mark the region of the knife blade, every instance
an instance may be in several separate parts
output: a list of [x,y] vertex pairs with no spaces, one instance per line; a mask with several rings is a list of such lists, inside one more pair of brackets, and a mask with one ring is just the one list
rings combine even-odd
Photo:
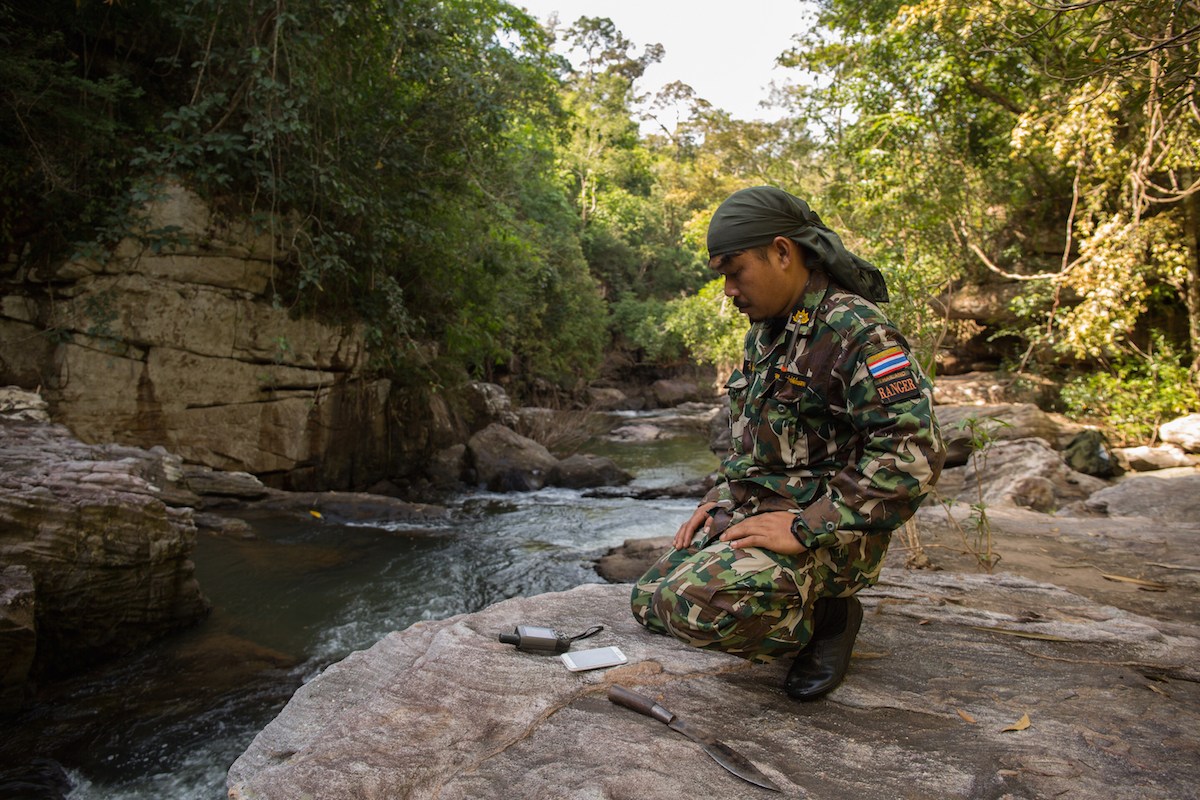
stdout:
[[677,719],[676,715],[658,704],[653,700],[614,683],[608,690],[608,700],[627,707],[656,719],[701,745],[705,752],[726,770],[748,782],[773,791],[782,791],[748,760],[726,745],[708,734],[695,728],[689,724]]

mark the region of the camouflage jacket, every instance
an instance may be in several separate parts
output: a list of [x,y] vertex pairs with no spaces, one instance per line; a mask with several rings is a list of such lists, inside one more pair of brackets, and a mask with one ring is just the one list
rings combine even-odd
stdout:
[[888,533],[903,524],[914,512],[938,478],[945,459],[945,447],[932,410],[932,385],[910,353],[906,340],[874,304],[833,284],[826,273],[813,269],[802,298],[782,327],[764,321],[753,324],[746,337],[744,363],[730,378],[732,450],[720,466],[720,479],[704,501],[719,501],[712,535],[747,516],[772,511],[790,510],[801,518],[804,546],[814,549],[850,542],[863,535]]

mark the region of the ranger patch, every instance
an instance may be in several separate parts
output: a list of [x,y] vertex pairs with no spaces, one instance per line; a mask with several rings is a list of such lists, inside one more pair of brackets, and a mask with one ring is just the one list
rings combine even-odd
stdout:
[[876,388],[883,404],[889,405],[904,400],[916,400],[921,398],[920,388],[914,375],[909,369],[902,369],[897,372],[893,372],[883,379],[875,382]]
[[878,379],[908,367],[910,363],[906,354],[899,346],[894,346],[867,358],[867,367],[873,378]]

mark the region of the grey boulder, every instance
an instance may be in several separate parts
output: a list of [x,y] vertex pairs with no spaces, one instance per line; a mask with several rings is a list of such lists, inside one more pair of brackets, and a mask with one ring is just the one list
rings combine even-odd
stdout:
[[1191,454],[1200,452],[1200,414],[1191,414],[1162,424],[1159,428],[1159,436],[1165,442],[1178,445]]
[[[952,489],[954,473],[950,470],[946,480],[939,484],[939,492],[944,497],[954,497],[959,503],[979,503],[982,486],[982,502],[992,506],[1028,507],[1041,512],[1052,512],[1087,498],[1093,493],[1106,488],[1109,484],[1102,480],[1071,469],[1048,443],[1038,437],[1011,441],[994,442],[979,458],[978,470],[973,463],[957,469],[963,480],[960,489]],[[955,493],[944,492],[942,484]]]
[[557,459],[543,446],[498,423],[493,423],[470,437],[467,447],[475,467],[478,482],[492,491],[535,491],[544,487],[548,482],[551,472],[558,463]]
[[618,486],[626,484],[632,479],[631,475],[620,468],[609,458],[587,454],[575,454],[558,462],[551,471],[549,482],[553,485],[574,489],[580,489],[601,486]]

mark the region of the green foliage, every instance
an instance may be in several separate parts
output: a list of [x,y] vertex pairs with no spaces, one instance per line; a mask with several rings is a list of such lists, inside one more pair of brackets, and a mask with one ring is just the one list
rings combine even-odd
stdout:
[[[821,5],[816,23],[780,61],[823,74],[825,81],[789,92],[792,107],[824,131],[825,193],[851,248],[899,273],[918,273],[927,288],[996,273],[1007,279],[1045,276],[1044,303],[1025,305],[1027,323],[1020,331],[1033,347],[1077,357],[1112,356],[1124,346],[1156,284],[1176,288],[1175,309],[1183,310],[1189,263],[1196,264],[1195,222],[1189,233],[1183,201],[1199,187],[1200,125],[1191,111],[1200,20],[1195,4],[1150,0],[1048,4],[1009,0],[985,3],[882,0],[866,4],[832,0]],[[1200,304],[1187,301],[1194,339],[1200,332]],[[1193,355],[1200,356],[1200,343],[1192,341]]]
[[[432,360],[409,358],[429,340],[441,342],[445,356],[481,376],[515,361],[534,373],[566,379],[586,372],[599,359],[604,309],[579,250],[574,223],[555,173],[554,152],[562,116],[555,76],[562,62],[549,52],[547,34],[525,12],[496,0],[256,1],[231,5],[218,0],[124,3],[56,1],[12,15],[12,48],[0,56],[8,102],[0,105],[0,163],[24,180],[0,182],[0,208],[8,211],[0,235],[13,242],[40,233],[55,240],[41,246],[104,261],[115,242],[133,234],[153,252],[181,243],[175,230],[147,230],[142,210],[177,182],[204,192],[227,213],[246,216],[279,239],[289,262],[275,287],[276,307],[344,322],[365,321],[380,369],[427,372]],[[64,208],[74,223],[60,226]]]
[[[977,501],[969,504],[970,512],[961,523],[951,509],[956,503],[955,498],[943,498],[936,488],[932,491],[945,510],[949,521],[959,536],[964,552],[976,560],[977,566],[991,573],[1002,557],[994,551],[994,529],[988,513],[989,505],[984,501],[982,474],[986,469],[988,452],[997,440],[997,431],[1011,425],[994,417],[979,418],[968,415],[955,426],[960,433],[965,431],[970,454],[970,464],[976,481]],[[910,519],[901,535],[909,555],[905,564],[906,568],[924,568],[930,565],[920,538],[920,532]]]
[[[1149,307],[1174,313],[1193,280],[1195,236],[1180,202],[1194,182],[1197,127],[1188,115],[1197,37],[1193,5],[1136,0],[1130,29],[1109,2],[1043,7],[1019,0],[990,3],[828,0],[781,63],[819,72],[823,82],[777,92],[794,117],[772,123],[735,120],[677,81],[652,98],[637,89],[646,66],[662,58],[660,45],[637,49],[607,19],[583,17],[558,33],[584,57],[577,70],[550,52],[553,37],[524,12],[500,0],[252,0],[231,6],[221,0],[54,0],[37,6],[0,6],[0,247],[106,261],[117,241],[133,236],[151,254],[190,244],[169,228],[151,230],[144,209],[180,183],[204,193],[221,214],[243,216],[274,236],[286,258],[271,290],[276,309],[362,325],[377,368],[402,380],[438,384],[446,374],[522,372],[566,383],[588,374],[614,340],[664,364],[687,356],[724,365],[738,360],[745,321],[726,305],[706,263],[704,231],[715,205],[740,187],[771,183],[806,197],[850,248],[883,268],[894,298],[888,309],[928,366],[948,326],[927,299],[983,272],[1046,277],[1028,287],[1013,333],[1078,357],[1118,357]],[[639,136],[638,120],[658,123],[653,135]],[[1199,332],[1200,307],[1187,309]]]
[[682,291],[693,291],[701,284],[705,265],[695,252],[681,243],[681,223],[675,201],[663,179],[663,157],[639,138],[634,108],[639,100],[634,85],[647,65],[661,58],[661,46],[650,44],[638,58],[630,53],[635,46],[620,34],[609,19],[582,17],[564,32],[565,39],[585,56],[580,70],[569,75],[563,102],[570,115],[569,134],[559,152],[558,170],[575,207],[584,257],[607,298],[618,298],[630,292],[639,298],[664,298]]
[[639,299],[631,294],[627,294],[611,305],[610,326],[627,346],[641,350],[647,362],[668,363],[682,360],[685,352],[685,344],[679,335],[667,329],[666,322],[669,313],[668,304],[655,298]]
[[667,362],[678,361],[688,357],[698,362],[727,367],[741,362],[743,345],[749,323],[724,296],[722,278],[707,283],[697,294],[663,302],[652,299],[640,300],[631,295],[625,295],[612,306],[612,325],[629,345],[641,349],[648,361]]
[[[647,360],[666,364],[687,357],[719,363],[738,362],[746,323],[723,301],[720,286],[712,286],[704,240],[708,220],[716,206],[737,188],[769,182],[806,194],[815,169],[811,157],[813,146],[801,121],[743,122],[710,105],[680,81],[669,85],[652,98],[638,93],[635,83],[647,65],[661,57],[661,47],[649,45],[635,58],[633,45],[607,19],[582,17],[563,32],[566,41],[585,56],[578,70],[567,75],[564,104],[570,114],[569,135],[559,152],[559,169],[577,218],[583,254],[611,309],[609,324],[615,342],[639,350]],[[636,116],[658,123],[657,132],[638,138]],[[674,108],[674,121],[666,119]]]
[[971,533],[966,531],[949,510],[953,501],[942,501],[947,511],[947,516],[959,534],[966,551],[975,558],[979,566],[991,573],[1001,557],[993,551],[993,527],[987,512],[988,506],[983,497],[983,483],[981,474],[986,468],[988,451],[998,439],[996,432],[1003,427],[1012,427],[1007,423],[992,416],[981,420],[973,416],[967,416],[957,424],[958,431],[967,431],[972,465],[978,491],[977,501],[969,505],[971,511],[966,521]]
[[95,69],[95,52],[86,47],[74,47],[73,32],[94,26],[103,13],[91,3],[69,11],[65,2],[34,10],[32,3],[21,9],[0,4],[0,30],[4,31],[0,57],[0,204],[0,254],[19,252],[26,242],[64,250],[70,241],[82,238],[109,218],[111,194],[129,181],[124,148],[153,118],[138,112],[147,90],[119,71]]
[[724,366],[740,364],[743,353],[743,345],[749,322],[724,295],[724,278],[718,278],[705,285],[696,295],[671,301],[663,325],[664,329],[680,339],[692,357],[700,362]]
[[1077,377],[1062,388],[1062,396],[1071,417],[1097,422],[1114,433],[1123,446],[1152,444],[1156,436],[1158,424],[1200,410],[1200,398],[1187,368],[1162,336],[1157,336],[1154,349],[1145,357],[1127,357],[1114,363],[1109,369]]

